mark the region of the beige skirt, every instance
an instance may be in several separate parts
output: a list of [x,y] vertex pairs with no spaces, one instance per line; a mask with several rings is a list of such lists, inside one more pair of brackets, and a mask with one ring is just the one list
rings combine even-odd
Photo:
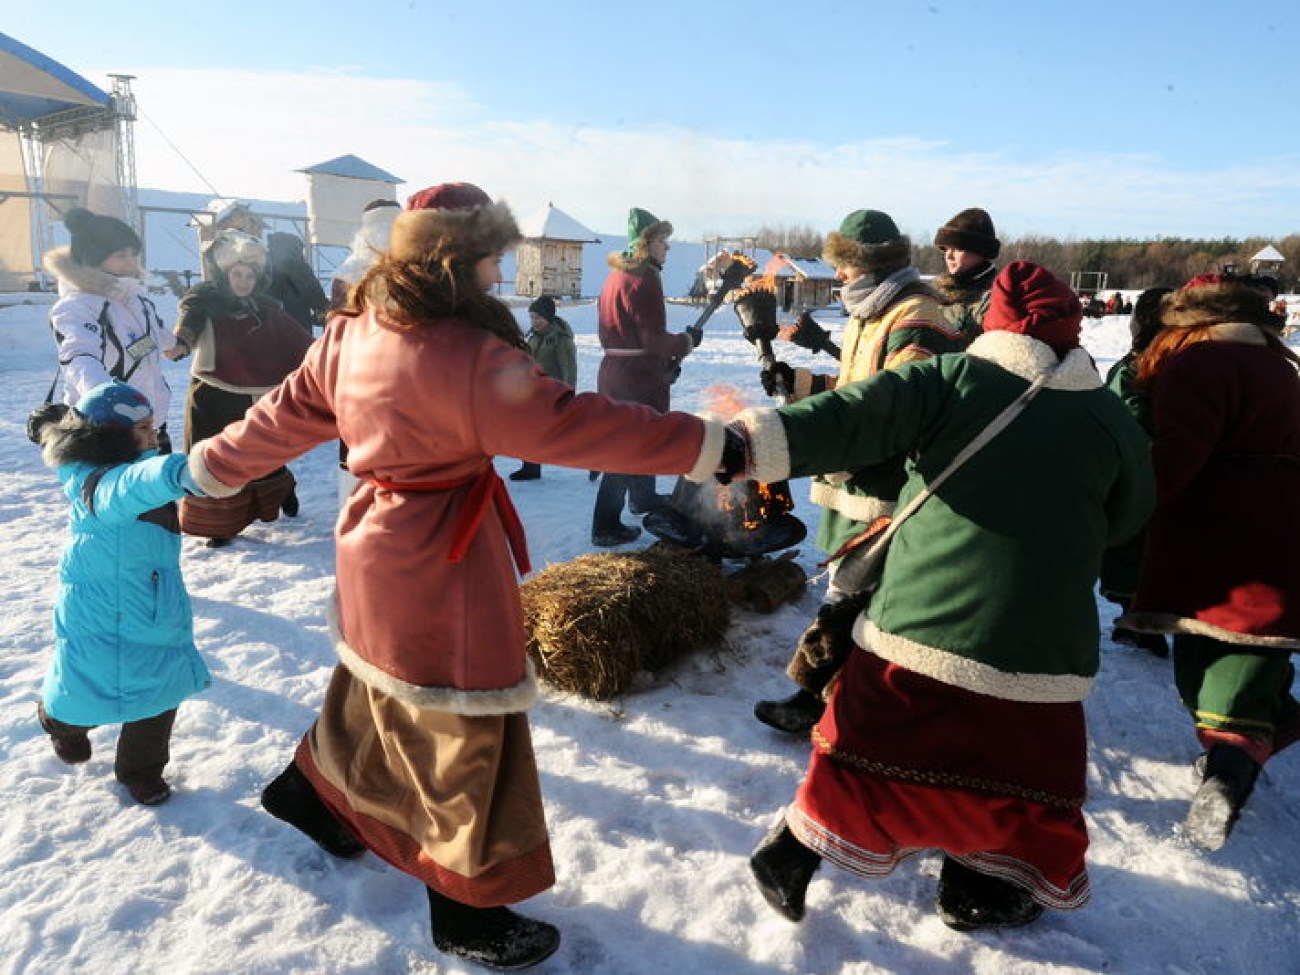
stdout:
[[341,666],[335,668],[319,717],[300,744],[295,759],[329,807],[377,855],[446,896],[477,907],[498,906],[524,900],[554,885],[554,875],[539,782],[527,718],[523,713],[473,717],[423,709],[400,702],[368,686]]

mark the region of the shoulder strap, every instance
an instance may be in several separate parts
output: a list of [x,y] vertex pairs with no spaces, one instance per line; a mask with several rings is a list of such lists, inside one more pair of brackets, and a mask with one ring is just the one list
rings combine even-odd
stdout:
[[96,468],[88,475],[81,488],[81,497],[83,502],[92,516],[96,515],[94,504],[95,493],[103,477],[115,465],[104,465]]
[[1011,422],[1041,390],[1056,370],[1052,369],[1037,377],[1024,392],[1002,411],[962,449],[943,471],[923,490],[913,497],[905,507],[894,515],[889,525],[879,538],[879,544],[884,545],[907,518],[911,516],[949,477],[1007,427]]

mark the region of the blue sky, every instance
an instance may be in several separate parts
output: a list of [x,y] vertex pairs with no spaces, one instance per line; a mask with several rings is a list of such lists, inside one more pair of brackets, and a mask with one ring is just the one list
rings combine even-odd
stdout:
[[1277,236],[1300,229],[1300,139],[1287,117],[1296,87],[1300,8],[1289,3],[1258,10],[1202,2],[889,2],[610,3],[378,2],[344,5],[281,2],[189,6],[138,0],[120,8],[97,5],[69,17],[62,4],[29,5],[7,32],[103,85],[106,71],[135,72],[142,118],[135,131],[141,185],[200,191],[202,183],[161,137],[176,145],[222,194],[288,199],[304,196],[301,168],[350,151],[406,179],[400,195],[445,179],[470,179],[527,212],[549,200],[598,230],[618,230],[628,206],[641,205],[672,220],[683,235],[748,232],[761,224],[808,224],[827,230],[858,206],[889,210],[912,234],[926,234],[957,210],[976,204],[989,208],[1004,235]]

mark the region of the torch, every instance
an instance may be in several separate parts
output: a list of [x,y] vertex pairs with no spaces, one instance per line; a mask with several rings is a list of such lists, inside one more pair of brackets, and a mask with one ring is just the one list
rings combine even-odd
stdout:
[[[693,324],[686,328],[685,332],[691,336],[694,346],[698,347],[702,339],[704,324],[722,303],[726,296],[756,269],[756,263],[750,258],[742,254],[732,255],[728,264],[721,273],[719,282],[701,313]],[[680,375],[681,369],[681,359],[674,359],[669,362],[668,374],[670,383],[675,382]]]
[[[779,333],[777,318],[777,300],[773,291],[761,286],[745,288],[734,300],[735,311],[741,323],[744,338],[756,347],[760,363],[764,369],[770,369],[776,361],[771,342]],[[785,388],[779,375],[775,377],[776,386],[775,397],[782,404],[786,403],[790,391]]]
[[825,352],[836,359],[840,359],[841,349],[833,341],[825,328],[817,322],[809,312],[803,311],[793,324],[780,329],[779,334],[781,338],[799,347],[815,352]]

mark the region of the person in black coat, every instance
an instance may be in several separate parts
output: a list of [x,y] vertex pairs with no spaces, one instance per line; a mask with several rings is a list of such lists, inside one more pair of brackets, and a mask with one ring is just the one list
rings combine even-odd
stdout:
[[271,233],[267,239],[271,276],[267,293],[282,304],[286,312],[311,334],[329,304],[328,298],[304,256],[304,246],[301,239],[290,233]]

